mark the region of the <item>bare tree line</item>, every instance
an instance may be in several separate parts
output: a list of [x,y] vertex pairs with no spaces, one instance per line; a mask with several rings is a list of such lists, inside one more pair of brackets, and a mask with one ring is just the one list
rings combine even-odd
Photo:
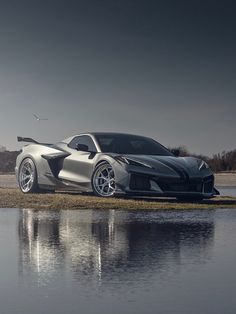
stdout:
[[185,146],[179,146],[179,147],[174,148],[179,150],[180,152],[180,156],[192,156],[197,158],[202,159],[208,163],[211,168],[214,172],[227,171],[236,171],[236,149],[229,151],[224,151],[220,153],[216,154],[215,155],[214,153],[212,157],[205,156],[200,154],[191,154]]
[[3,152],[0,152],[0,173],[5,173],[14,172],[15,168],[16,160],[17,155],[21,152],[18,151],[7,151]]

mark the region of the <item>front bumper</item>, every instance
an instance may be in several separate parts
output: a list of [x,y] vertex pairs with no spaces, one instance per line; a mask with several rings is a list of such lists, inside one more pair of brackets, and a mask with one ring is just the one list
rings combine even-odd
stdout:
[[209,174],[203,177],[186,177],[185,179],[179,178],[156,176],[150,176],[150,175],[131,172],[129,176],[128,184],[124,187],[122,189],[126,194],[133,195],[173,197],[190,197],[195,198],[199,197],[206,198],[210,198],[220,193],[214,188],[214,174]]

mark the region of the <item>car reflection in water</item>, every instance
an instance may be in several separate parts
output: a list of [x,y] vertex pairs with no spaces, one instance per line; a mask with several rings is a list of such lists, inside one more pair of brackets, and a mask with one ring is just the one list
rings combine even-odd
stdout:
[[20,211],[19,222],[19,266],[21,275],[34,274],[40,284],[45,284],[63,274],[81,282],[91,280],[99,281],[101,284],[112,279],[126,280],[128,273],[132,273],[132,281],[148,271],[151,277],[152,272],[167,274],[168,269],[173,269],[173,265],[177,268],[184,263],[197,263],[206,262],[211,253],[214,234],[214,211],[207,211],[203,214],[196,211],[188,212],[142,212],[116,211],[112,210],[106,211],[87,210],[79,211],[36,211],[24,209]]

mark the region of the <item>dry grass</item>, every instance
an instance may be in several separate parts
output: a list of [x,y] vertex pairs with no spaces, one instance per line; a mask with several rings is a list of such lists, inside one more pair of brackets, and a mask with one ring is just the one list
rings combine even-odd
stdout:
[[97,197],[72,193],[36,194],[24,194],[17,189],[4,188],[0,188],[0,208],[20,208],[43,209],[108,209],[127,210],[131,209],[140,210],[151,209],[151,210],[194,209],[204,209],[227,208],[236,208],[236,197],[217,197],[213,199],[195,203],[190,203],[178,202],[174,199],[160,198],[139,199],[111,198],[106,199]]

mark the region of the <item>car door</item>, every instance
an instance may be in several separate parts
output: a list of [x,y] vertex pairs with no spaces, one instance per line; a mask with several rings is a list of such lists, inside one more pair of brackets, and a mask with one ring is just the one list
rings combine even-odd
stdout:
[[[60,179],[65,180],[85,188],[90,188],[91,178],[93,172],[94,164],[96,158],[96,154],[97,150],[93,140],[89,135],[80,135],[82,136],[77,136],[72,139],[72,141],[68,144],[67,151],[72,154],[66,158],[63,163],[63,167],[58,176]],[[82,145],[86,145],[88,147],[88,151],[83,151],[77,150],[78,144]]]

